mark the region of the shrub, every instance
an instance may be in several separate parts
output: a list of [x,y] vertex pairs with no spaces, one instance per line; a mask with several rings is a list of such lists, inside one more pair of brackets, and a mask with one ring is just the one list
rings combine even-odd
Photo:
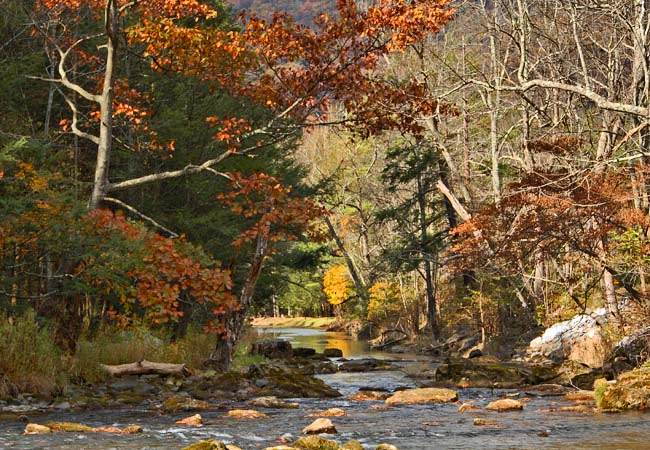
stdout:
[[104,330],[91,340],[85,339],[81,340],[71,368],[71,375],[74,379],[92,382],[102,381],[107,378],[106,372],[101,368],[101,364],[112,365],[130,363],[145,359],[150,361],[182,364],[186,364],[191,369],[198,369],[209,356],[214,346],[216,338],[214,334],[207,333],[203,330],[191,328],[182,339],[173,342],[167,337],[158,337],[148,330],[137,328],[121,332],[111,329]]
[[11,319],[0,312],[0,347],[2,354],[0,361],[0,397],[12,396],[22,392],[38,393],[50,395],[61,391],[67,383],[64,360],[58,348],[53,342],[51,333],[48,328],[42,327],[36,322],[35,313],[30,310],[21,316]]

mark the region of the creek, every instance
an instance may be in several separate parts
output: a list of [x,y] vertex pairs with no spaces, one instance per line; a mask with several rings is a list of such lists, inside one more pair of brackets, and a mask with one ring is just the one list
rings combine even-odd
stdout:
[[[318,376],[343,393],[343,397],[336,399],[295,399],[301,406],[297,409],[257,409],[269,415],[268,419],[247,420],[224,418],[225,409],[201,411],[205,426],[198,429],[173,423],[193,413],[170,414],[139,408],[52,412],[29,418],[39,424],[49,420],[78,422],[93,426],[112,426],[123,427],[130,424],[140,425],[145,432],[135,435],[114,435],[99,433],[57,433],[49,435],[22,435],[24,423],[0,421],[0,448],[25,449],[178,449],[200,440],[213,439],[235,444],[246,450],[279,445],[282,439],[297,439],[302,429],[314,420],[309,414],[335,407],[344,409],[348,416],[332,418],[339,434],[323,436],[341,443],[356,439],[370,450],[380,443],[393,444],[401,450],[418,449],[472,449],[503,448],[519,449],[556,448],[599,449],[650,449],[650,416],[637,412],[610,414],[551,413],[542,411],[559,405],[559,397],[531,397],[523,411],[496,413],[482,409],[460,413],[457,404],[404,405],[385,410],[383,401],[352,401],[347,398],[362,388],[381,388],[391,391],[400,387],[413,387],[414,383],[399,370],[359,373],[339,373]],[[396,355],[378,352],[369,352],[365,344],[354,341],[342,334],[315,330],[287,329],[273,332],[292,341],[293,347],[312,347],[320,351],[327,347],[341,348],[346,358],[373,357],[395,359]],[[483,389],[459,389],[459,397],[462,402],[472,401],[481,407],[510,391]],[[475,417],[484,418],[498,423],[500,427],[479,427],[472,424]],[[417,367],[418,361],[411,355],[406,355],[398,365]],[[248,408],[244,402],[228,404],[229,408]]]

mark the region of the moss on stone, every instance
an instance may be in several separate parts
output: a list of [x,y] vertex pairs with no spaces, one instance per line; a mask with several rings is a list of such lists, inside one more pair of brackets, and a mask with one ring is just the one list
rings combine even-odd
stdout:
[[43,424],[50,428],[54,432],[92,432],[93,428],[89,426],[78,423],[68,422],[64,422],[50,421]]
[[312,436],[305,437],[298,440],[294,444],[297,448],[305,450],[339,450],[340,448],[338,444],[334,441],[329,440],[319,436],[312,435]]
[[222,442],[214,440],[204,440],[206,441],[201,441],[190,445],[183,448],[182,450],[227,450],[226,446]]
[[364,448],[360,442],[356,440],[352,440],[342,445],[341,448],[344,450],[364,450]]

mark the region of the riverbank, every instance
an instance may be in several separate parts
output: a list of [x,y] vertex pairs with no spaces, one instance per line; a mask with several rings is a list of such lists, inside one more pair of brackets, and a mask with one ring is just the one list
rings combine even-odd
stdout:
[[337,323],[338,319],[334,317],[254,317],[251,322],[252,326],[258,328],[305,328],[328,329],[335,325]]

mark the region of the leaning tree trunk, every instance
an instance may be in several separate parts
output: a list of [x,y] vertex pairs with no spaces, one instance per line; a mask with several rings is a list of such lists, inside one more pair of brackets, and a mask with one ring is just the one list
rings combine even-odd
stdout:
[[205,364],[219,371],[224,372],[229,370],[231,366],[235,347],[239,340],[251,302],[254,293],[255,287],[260,275],[263,265],[264,260],[268,250],[269,230],[267,229],[259,235],[253,260],[249,269],[240,294],[239,303],[235,308],[228,309],[221,321],[224,328],[218,337],[214,349],[209,358]]

